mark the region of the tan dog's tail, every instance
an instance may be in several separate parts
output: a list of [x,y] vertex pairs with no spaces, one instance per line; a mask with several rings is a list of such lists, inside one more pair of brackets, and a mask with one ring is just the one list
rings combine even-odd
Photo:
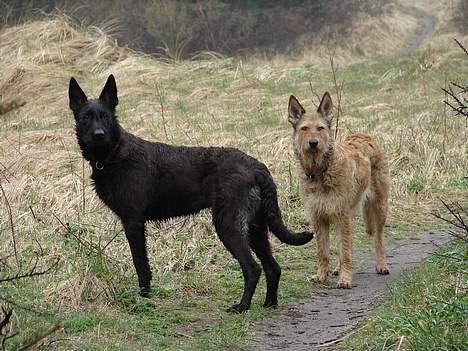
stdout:
[[[389,172],[388,161],[386,155],[381,147],[376,141],[372,139],[369,143],[369,156],[371,163],[372,177],[374,180],[377,176],[381,180],[385,180],[389,181]],[[388,189],[389,185],[386,186]]]

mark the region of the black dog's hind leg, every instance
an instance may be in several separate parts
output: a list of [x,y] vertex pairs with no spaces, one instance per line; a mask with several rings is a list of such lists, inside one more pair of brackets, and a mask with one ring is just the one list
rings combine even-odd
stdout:
[[261,269],[252,256],[247,239],[248,233],[243,233],[237,222],[235,214],[239,213],[239,208],[224,208],[226,209],[214,211],[213,216],[213,220],[218,236],[232,256],[238,260],[242,270],[244,281],[244,289],[242,297],[239,303],[234,305],[227,309],[227,312],[236,313],[240,313],[249,309],[253,295],[261,273]]
[[281,268],[272,255],[270,244],[268,238],[268,228],[264,219],[250,225],[250,245],[252,249],[261,262],[266,277],[267,289],[265,301],[262,307],[276,307],[278,302],[277,292],[281,273]]
[[141,296],[148,297],[151,291],[150,284],[152,276],[150,268],[146,249],[145,230],[145,225],[144,221],[136,220],[127,220],[123,222],[126,237],[130,247],[134,265],[138,278]]

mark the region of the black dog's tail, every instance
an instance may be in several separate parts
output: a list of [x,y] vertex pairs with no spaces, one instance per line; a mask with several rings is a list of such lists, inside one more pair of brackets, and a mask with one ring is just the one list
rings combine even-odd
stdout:
[[313,239],[313,233],[307,231],[299,233],[293,233],[286,227],[282,219],[280,210],[278,204],[276,187],[271,176],[267,169],[259,174],[258,173],[256,178],[257,182],[260,187],[264,214],[267,220],[268,226],[270,230],[278,239],[284,243],[298,246],[306,243]]

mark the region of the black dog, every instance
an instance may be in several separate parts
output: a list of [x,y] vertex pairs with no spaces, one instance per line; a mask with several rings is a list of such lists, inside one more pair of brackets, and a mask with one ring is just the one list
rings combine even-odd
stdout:
[[281,269],[273,257],[267,235],[269,229],[284,243],[295,245],[305,244],[314,237],[309,231],[293,235],[284,225],[278,205],[276,187],[268,170],[264,164],[236,149],[216,147],[181,147],[146,141],[125,131],[119,124],[115,112],[118,101],[115,79],[110,75],[98,99],[89,100],[74,78],[70,79],[69,92],[70,107],[75,117],[77,139],[83,155],[92,167],[92,177],[97,194],[106,205],[120,217],[131,251],[142,295],[147,296],[150,292],[151,273],[146,250],[145,235],[145,222],[149,220],[162,220],[196,213],[205,208],[211,208],[213,223],[220,239],[228,250],[240,263],[244,279],[244,291],[240,303],[229,308],[229,312],[242,312],[249,308],[261,271],[251,254],[250,247],[260,259],[266,276],[267,290],[264,307],[277,306],[277,292]]

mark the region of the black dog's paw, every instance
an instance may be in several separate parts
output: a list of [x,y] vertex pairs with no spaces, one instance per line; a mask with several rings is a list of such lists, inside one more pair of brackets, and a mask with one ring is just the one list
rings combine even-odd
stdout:
[[140,293],[139,291],[140,296],[147,298],[151,297],[151,289],[148,285],[148,287],[140,287]]
[[263,305],[264,308],[269,308],[276,309],[278,304],[277,301],[269,300],[265,300],[264,304]]
[[226,309],[226,312],[235,314],[239,314],[247,310],[248,310],[249,306],[243,306],[240,304],[236,304]]

